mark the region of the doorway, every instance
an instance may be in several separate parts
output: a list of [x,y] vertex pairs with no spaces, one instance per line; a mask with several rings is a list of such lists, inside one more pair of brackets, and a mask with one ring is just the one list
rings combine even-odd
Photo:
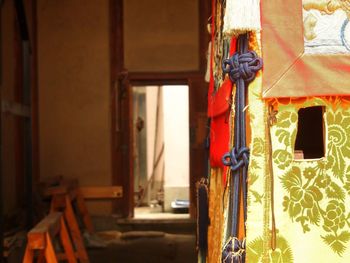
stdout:
[[132,117],[133,153],[134,187],[134,217],[140,219],[162,219],[189,218],[189,186],[190,182],[189,173],[190,170],[189,165],[190,147],[189,136],[189,87],[185,85],[168,85],[164,86],[132,86],[132,92],[133,112]]

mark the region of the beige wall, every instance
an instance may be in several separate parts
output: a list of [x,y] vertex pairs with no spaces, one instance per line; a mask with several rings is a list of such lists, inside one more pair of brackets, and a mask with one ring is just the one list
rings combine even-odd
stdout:
[[156,71],[160,72],[169,71],[190,71],[199,69],[199,31],[199,15],[199,0],[124,0],[124,27],[125,67],[130,71]]
[[165,178],[164,187],[189,187],[189,90],[189,86],[163,86],[164,118],[164,129],[165,151]]
[[164,142],[164,152],[157,168],[155,172],[153,188],[150,187],[148,194],[149,201],[156,198],[156,193],[159,188],[164,188],[164,193],[165,209],[169,211],[171,202],[175,199],[189,199],[189,96],[188,86],[164,86],[160,87],[154,86],[146,86],[146,107],[147,117],[146,121],[147,129],[147,161],[148,179],[153,174],[153,163],[155,132],[155,128],[157,104],[157,90],[161,90],[159,105],[158,134],[156,139],[157,143],[157,156],[159,153],[162,145]]
[[[110,95],[109,18],[108,0],[83,0],[38,0],[38,55],[39,89],[39,110],[40,162],[41,178],[60,175],[79,179],[81,185],[111,185],[112,178],[111,165]],[[105,205],[93,205],[91,212],[101,214],[110,212],[111,205],[103,203]]]
[[177,199],[185,199],[189,200],[189,86],[163,86],[164,116],[164,129],[165,151],[165,169],[164,192],[164,209],[167,211],[171,211],[171,202]]

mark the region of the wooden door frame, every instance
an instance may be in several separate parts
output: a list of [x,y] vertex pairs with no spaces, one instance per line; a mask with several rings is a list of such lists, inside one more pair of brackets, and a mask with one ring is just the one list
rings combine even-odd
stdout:
[[[118,93],[117,88],[120,93],[120,77],[124,70],[123,15],[123,0],[110,0],[110,23],[111,77],[110,81],[111,85],[111,130],[112,142],[111,146],[112,156],[112,185],[121,185],[123,188],[123,198],[115,201],[113,205],[113,212],[122,217],[133,217],[133,165],[132,158],[125,158],[118,149],[122,141],[128,141],[130,146],[124,146],[124,151],[131,157],[132,142],[128,132],[117,131],[117,106],[120,108],[117,101]],[[195,80],[204,79],[206,68],[206,55],[208,44],[210,37],[207,31],[207,22],[210,15],[210,1],[202,0],[198,0],[199,20],[199,47],[198,51],[199,67],[197,71],[171,72],[128,72],[129,91],[131,85],[172,85],[187,84],[191,90],[191,84]],[[195,188],[194,182],[203,176],[193,163],[194,157],[190,144],[190,214],[193,219],[196,213]],[[126,124],[127,118],[130,118],[131,104],[128,100],[128,117],[121,115],[119,121],[130,130],[130,125]],[[190,130],[196,116],[190,112]],[[194,94],[190,92],[190,102]],[[206,110],[206,105],[207,99],[204,100]]]
[[[39,179],[39,146],[38,117],[39,113],[38,108],[38,81],[37,58],[37,0],[27,1],[26,0],[14,2],[15,19],[16,49],[15,55],[16,65],[16,69],[15,74],[16,78],[15,91],[15,102],[20,108],[25,109],[23,112],[11,112],[16,117],[17,121],[16,154],[16,161],[19,165],[18,167],[16,184],[17,192],[25,192],[25,194],[17,196],[19,204],[26,201],[27,219],[27,229],[31,228],[34,220],[33,199],[34,188]],[[23,54],[27,54],[26,61]],[[23,75],[27,67],[27,74]]]

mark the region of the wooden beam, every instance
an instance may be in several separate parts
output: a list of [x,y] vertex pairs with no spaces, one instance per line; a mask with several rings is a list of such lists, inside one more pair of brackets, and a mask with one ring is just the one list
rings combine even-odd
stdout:
[[80,187],[80,189],[79,189],[81,193],[85,199],[109,199],[122,198],[123,194],[123,188],[120,186],[107,186],[105,187]]
[[49,233],[50,237],[52,237],[56,236],[60,229],[60,222],[62,215],[62,213],[58,212],[52,212],[36,225],[33,229],[29,231],[28,236],[28,243],[31,249],[45,249],[46,247],[46,234]]
[[44,196],[51,196],[67,194],[69,191],[69,187],[67,186],[53,186],[55,187],[51,187],[44,189],[45,190],[43,192]]
[[63,198],[66,196],[72,201],[76,200],[77,196],[77,188],[70,187],[64,186],[55,186],[57,187],[52,187],[45,189],[43,193],[45,197],[46,196],[51,196],[57,199],[62,201],[57,201],[55,202],[62,203]]
[[90,263],[90,261],[87,253],[85,247],[83,239],[80,230],[75,214],[74,210],[72,206],[71,200],[66,194],[65,199],[65,203],[64,216],[68,226],[74,245],[79,256],[79,262],[84,263]]
[[74,190],[78,188],[78,181],[76,180],[68,180],[58,179],[61,181],[59,181],[57,186],[53,186],[45,187],[44,188],[43,192],[44,196],[52,196],[56,195],[69,194],[72,200],[75,199],[76,194]]
[[130,81],[133,86],[138,85],[186,85],[188,84],[188,80],[189,78],[202,76],[200,72],[196,71],[185,71],[183,72],[129,72],[129,75]]
[[113,212],[122,216],[123,217],[129,217],[133,215],[133,205],[131,195],[128,194],[130,185],[128,181],[130,177],[130,167],[128,162],[129,154],[128,144],[129,140],[129,131],[127,127],[127,117],[130,106],[126,98],[125,87],[122,82],[121,73],[125,71],[124,66],[123,15],[123,0],[110,0],[110,26],[111,70],[111,132],[112,142],[111,146],[112,156],[112,185],[121,185],[124,190],[124,194],[122,198],[118,199],[113,199]]

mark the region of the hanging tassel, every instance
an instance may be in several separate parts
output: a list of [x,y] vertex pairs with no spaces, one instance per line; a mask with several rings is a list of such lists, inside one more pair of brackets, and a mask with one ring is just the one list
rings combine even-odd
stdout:
[[208,180],[205,178],[201,178],[200,182],[196,183],[197,193],[197,207],[198,211],[197,216],[197,247],[201,255],[205,258],[207,254],[208,244],[208,227],[210,223],[209,212],[209,197]]
[[224,26],[223,31],[225,35],[234,36],[252,31],[261,31],[260,18],[260,0],[226,0],[226,6],[224,20]]

